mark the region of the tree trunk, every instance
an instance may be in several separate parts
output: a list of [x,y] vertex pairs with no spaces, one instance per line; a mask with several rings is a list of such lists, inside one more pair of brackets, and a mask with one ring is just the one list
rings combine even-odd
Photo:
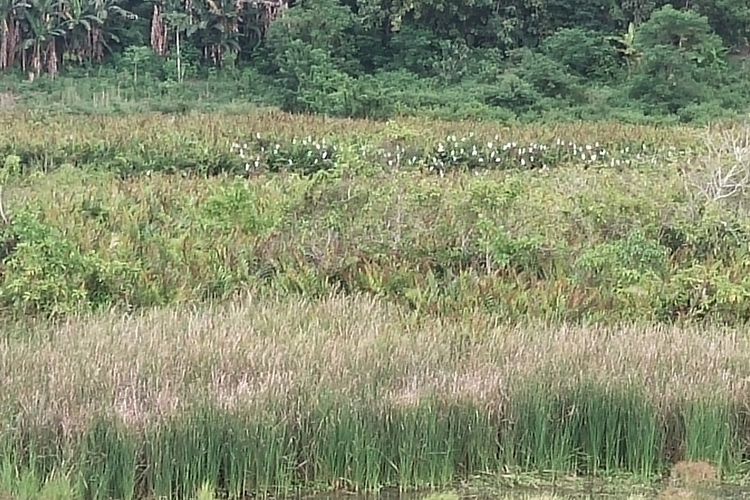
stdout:
[[262,25],[263,29],[263,34],[265,34],[272,23],[277,19],[283,16],[286,11],[289,7],[289,0],[262,0],[258,2],[263,6],[263,21]]
[[41,46],[39,42],[37,41],[34,46],[32,57],[31,66],[31,73],[35,79],[37,77],[41,74],[42,68],[42,57]]
[[8,64],[8,68],[12,68],[15,64],[17,53],[17,48],[20,42],[20,32],[19,23],[16,19],[12,19],[9,26],[8,38],[7,41],[8,43],[6,55]]
[[48,75],[54,79],[59,73],[58,58],[58,54],[56,44],[56,40],[52,39],[48,44],[46,52],[46,67]]
[[93,59],[97,63],[101,63],[104,59],[105,52],[103,40],[104,36],[101,28],[97,27],[93,27],[91,31],[91,44],[90,49]]
[[167,49],[167,45],[166,26],[164,22],[163,17],[157,4],[155,4],[154,7],[151,26],[151,46],[155,53],[160,56],[165,56]]
[[182,82],[181,60],[180,41],[180,30],[176,28],[176,37],[177,69],[177,81]]
[[4,70],[9,68],[8,54],[9,38],[9,27],[7,19],[3,19],[0,25],[0,70]]

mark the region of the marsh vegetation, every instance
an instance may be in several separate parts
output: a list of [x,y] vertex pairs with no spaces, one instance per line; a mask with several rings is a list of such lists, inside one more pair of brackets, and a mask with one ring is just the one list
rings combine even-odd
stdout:
[[82,122],[67,115],[38,119],[24,111],[0,119],[3,164],[3,259],[0,287],[3,332],[0,338],[0,489],[12,497],[131,498],[267,494],[449,490],[495,478],[503,491],[528,474],[551,474],[553,484],[576,477],[597,480],[620,477],[651,487],[642,494],[678,494],[698,462],[718,486],[741,492],[746,479],[750,437],[750,340],[745,326],[750,306],[750,289],[745,271],[750,253],[750,221],[745,191],[749,168],[746,126],[659,128],[613,124],[503,128],[487,124],[426,122],[410,119],[382,123],[303,117],[260,111],[242,117],[215,115],[95,117]]

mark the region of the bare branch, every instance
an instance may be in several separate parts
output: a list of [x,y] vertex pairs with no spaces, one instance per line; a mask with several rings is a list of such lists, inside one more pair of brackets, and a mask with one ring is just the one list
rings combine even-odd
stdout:
[[706,152],[698,163],[698,169],[686,176],[686,186],[692,192],[698,191],[707,203],[714,203],[735,198],[746,193],[750,187],[750,124],[739,127],[719,130],[707,130],[705,137]]
[[7,226],[8,225],[10,224],[9,218],[7,216],[4,209],[3,198],[3,187],[4,186],[0,185],[0,219],[2,219],[3,224]]

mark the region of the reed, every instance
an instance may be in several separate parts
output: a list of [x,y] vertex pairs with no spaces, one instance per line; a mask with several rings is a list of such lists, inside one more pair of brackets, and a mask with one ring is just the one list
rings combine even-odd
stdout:
[[86,498],[187,497],[204,488],[239,499],[243,494],[280,494],[314,490],[442,489],[479,474],[549,470],[559,474],[601,475],[626,472],[646,479],[660,476],[677,460],[706,459],[728,476],[741,472],[749,453],[747,428],[742,425],[748,395],[750,339],[745,332],[650,326],[590,327],[508,326],[480,313],[460,319],[414,316],[399,308],[371,298],[332,296],[321,301],[247,297],[220,306],[163,310],[124,316],[115,313],[69,319],[30,336],[6,338],[0,345],[0,377],[3,381],[0,474],[5,489],[41,487],[45,479],[62,477]]

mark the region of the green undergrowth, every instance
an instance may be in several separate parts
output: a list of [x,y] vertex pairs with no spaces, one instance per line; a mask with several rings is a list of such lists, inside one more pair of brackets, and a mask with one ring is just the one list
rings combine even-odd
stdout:
[[1,230],[0,308],[4,317],[55,316],[114,307],[127,309],[226,299],[241,290],[320,297],[334,291],[377,295],[420,312],[461,316],[466,310],[485,310],[509,320],[537,318],[553,321],[653,321],[712,320],[743,324],[750,316],[750,218],[741,197],[714,203],[689,186],[678,167],[661,164],[621,170],[571,165],[563,169],[456,172],[441,175],[418,170],[381,170],[361,161],[310,176],[284,172],[260,173],[252,177],[153,174],[122,177],[114,172],[88,167],[63,166],[47,173],[12,174],[19,162],[7,159],[4,210],[11,220]]
[[493,410],[463,402],[449,403],[427,398],[406,406],[380,405],[372,395],[359,401],[340,401],[322,394],[317,402],[299,395],[288,401],[263,401],[254,409],[228,411],[198,404],[193,411],[136,427],[106,415],[62,440],[53,427],[37,428],[7,421],[0,435],[0,492],[23,497],[46,488],[68,488],[72,497],[95,498],[186,498],[203,488],[237,499],[249,494],[284,494],[325,490],[374,491],[392,487],[402,490],[443,489],[478,475],[494,475],[502,472],[553,471],[562,477],[581,474],[596,476],[627,473],[648,482],[667,472],[670,464],[682,456],[713,463],[727,479],[742,472],[747,456],[748,421],[736,409],[715,400],[700,404],[685,402],[667,410],[649,403],[637,389],[615,390],[584,384],[553,395],[532,385],[514,392],[509,402]]
[[[375,122],[292,116],[273,111],[245,115],[189,114],[178,116],[146,114],[115,118],[8,113],[0,115],[0,181],[3,185],[0,303],[1,317],[56,316],[115,307],[124,309],[221,300],[243,290],[319,297],[334,291],[377,295],[424,313],[459,315],[468,310],[486,310],[510,320],[540,318],[552,321],[655,321],[710,320],[742,324],[750,315],[750,282],[745,271],[750,258],[750,225],[744,191],[728,199],[711,197],[713,173],[704,160],[712,146],[698,137],[740,136],[742,129],[702,131],[678,127],[641,127],[613,124],[585,124],[506,128],[489,124],[400,121]],[[733,154],[725,148],[714,170]]]

